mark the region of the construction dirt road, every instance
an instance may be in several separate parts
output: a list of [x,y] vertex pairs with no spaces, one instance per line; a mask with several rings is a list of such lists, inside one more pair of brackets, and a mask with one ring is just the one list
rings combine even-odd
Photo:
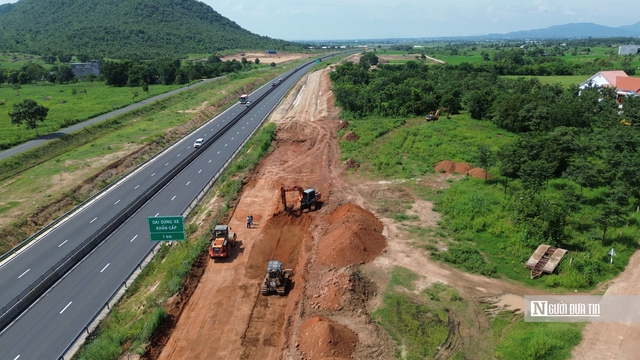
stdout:
[[[433,205],[412,195],[409,190],[392,182],[364,180],[356,174],[347,174],[340,162],[337,130],[344,125],[338,118],[338,110],[334,108],[327,69],[308,74],[270,118],[278,125],[274,151],[263,160],[247,181],[228,221],[239,240],[229,259],[215,261],[202,257],[187,288],[166,305],[169,318],[162,331],[155,335],[144,359],[395,359],[396,343],[369,315],[380,303],[393,266],[403,266],[421,275],[416,284],[416,294],[436,282],[452,285],[472,305],[468,308],[476,322],[470,326],[461,323],[458,335],[462,339],[438,354],[439,359],[460,350],[474,358],[480,359],[494,357],[487,344],[492,340],[480,302],[496,303],[512,309],[522,308],[524,295],[542,293],[517,284],[465,273],[431,260],[426,251],[417,249],[396,222],[383,216],[389,211],[375,207],[380,201],[408,197],[412,206],[406,213],[418,216],[422,226],[437,226],[439,215],[432,210]],[[279,190],[281,185],[299,185],[316,189],[322,193],[323,206],[316,211],[283,212]],[[269,260],[280,260],[286,268],[293,268],[293,285],[287,297],[261,296],[259,290]],[[446,188],[448,174],[438,174],[422,180],[423,186]],[[245,218],[253,214],[254,226],[246,229]],[[297,199],[296,194],[288,193],[287,200],[292,205]],[[630,356],[638,354],[637,344],[632,352],[617,348]],[[205,206],[213,210],[218,206],[215,199]]]

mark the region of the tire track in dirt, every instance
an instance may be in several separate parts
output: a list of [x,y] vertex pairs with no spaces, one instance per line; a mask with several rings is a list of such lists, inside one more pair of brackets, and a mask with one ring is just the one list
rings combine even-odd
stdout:
[[[271,260],[281,260],[285,268],[296,268],[306,233],[311,223],[311,217],[307,214],[296,212],[280,212],[269,219],[262,231],[263,240],[257,243],[253,248],[245,269],[245,273],[248,278],[262,280],[265,276],[267,263]],[[259,295],[254,305],[242,342],[243,352],[240,359],[258,359],[273,358],[279,350],[278,345],[283,332],[286,315],[287,299],[276,295],[266,296]],[[297,278],[294,271],[291,287],[295,287]]]

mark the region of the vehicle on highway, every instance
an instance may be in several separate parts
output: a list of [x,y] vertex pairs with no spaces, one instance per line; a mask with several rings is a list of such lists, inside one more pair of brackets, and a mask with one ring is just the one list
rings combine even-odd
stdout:
[[252,102],[248,101],[246,103],[246,107],[250,107],[251,103]]
[[199,138],[196,140],[195,141],[193,145],[194,148],[198,148],[201,147],[204,141],[204,139],[203,138]]
[[240,96],[239,101],[239,102],[244,104],[245,103],[248,101],[248,95],[246,94],[244,94]]

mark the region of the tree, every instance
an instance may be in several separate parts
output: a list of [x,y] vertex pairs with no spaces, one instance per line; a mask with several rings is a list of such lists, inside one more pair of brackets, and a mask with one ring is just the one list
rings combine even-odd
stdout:
[[489,147],[485,145],[478,146],[478,151],[476,161],[481,168],[485,170],[485,183],[487,179],[489,167],[495,163],[495,155]]
[[60,62],[61,63],[69,63],[71,61],[72,57],[72,55],[66,55],[62,54],[64,55],[58,55],[58,59]]
[[256,58],[254,62],[255,62],[256,65],[259,65],[260,63],[260,62],[259,58]]
[[56,78],[59,83],[68,83],[74,80],[75,76],[72,69],[70,65],[66,64],[60,64],[62,65],[58,66],[57,74]]
[[475,90],[468,93],[466,99],[466,106],[472,118],[479,120],[485,119],[489,117],[489,111],[491,107],[493,102],[492,95],[488,90]]
[[272,67],[276,67],[276,64],[277,63],[273,62],[269,65]]
[[142,90],[146,92],[148,95],[149,91],[149,85],[145,82],[143,82],[142,85]]
[[41,105],[38,105],[34,100],[26,99],[20,103],[14,104],[13,109],[9,114],[12,124],[19,125],[25,123],[28,129],[35,129],[38,137],[39,135],[37,124],[38,121],[42,122],[46,119],[49,109]]
[[77,54],[76,57],[80,62],[88,62],[90,58],[91,57],[87,54]]
[[608,229],[614,227],[621,226],[625,221],[625,216],[626,214],[624,208],[616,203],[615,201],[611,201],[611,199],[606,199],[608,200],[598,206],[599,213],[594,220],[600,227],[603,232],[602,242],[604,243]]
[[52,55],[46,55],[41,58],[45,61],[46,64],[54,64],[56,60],[56,56]]

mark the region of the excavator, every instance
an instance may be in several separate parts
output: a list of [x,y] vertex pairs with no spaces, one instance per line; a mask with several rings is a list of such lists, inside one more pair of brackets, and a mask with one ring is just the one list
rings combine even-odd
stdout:
[[300,211],[302,212],[304,208],[308,208],[311,210],[312,205],[315,211],[318,207],[318,203],[321,198],[321,193],[316,191],[311,188],[304,190],[301,186],[295,185],[285,186],[283,185],[280,187],[281,199],[283,205],[284,211],[288,211],[293,210],[293,206],[290,210],[287,206],[286,196],[286,192],[294,191],[298,192],[300,204]]
[[447,119],[450,119],[450,109],[448,108],[441,108],[436,111],[431,111],[426,117],[427,120],[438,120],[439,116],[441,112],[446,112],[447,116]]

